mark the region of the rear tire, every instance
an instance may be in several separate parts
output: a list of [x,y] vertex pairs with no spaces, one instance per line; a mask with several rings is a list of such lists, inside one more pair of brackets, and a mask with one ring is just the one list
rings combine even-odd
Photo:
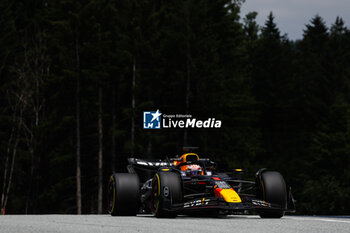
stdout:
[[113,216],[134,216],[137,214],[140,202],[139,183],[139,179],[136,174],[122,173],[114,173],[110,178],[108,185],[108,209],[109,213]]
[[160,171],[154,176],[152,184],[151,203],[152,211],[155,216],[159,218],[174,218],[178,215],[176,211],[168,211],[172,204],[182,203],[182,181],[180,176],[178,173],[167,171]]
[[[287,196],[286,185],[283,176],[279,172],[273,171],[263,171],[259,178],[259,191],[260,189],[259,195],[261,199],[269,203],[273,204],[277,204],[281,206],[281,207],[285,209],[287,204]],[[285,211],[276,211],[273,210],[269,211],[259,211],[260,218],[280,218],[284,216]]]

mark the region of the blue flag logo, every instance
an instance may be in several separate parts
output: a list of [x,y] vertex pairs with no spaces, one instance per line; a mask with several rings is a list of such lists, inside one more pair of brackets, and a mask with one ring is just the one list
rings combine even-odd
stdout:
[[143,112],[143,128],[146,129],[160,129],[161,127],[161,114],[163,114],[158,111],[160,110],[155,111],[157,112],[151,111]]

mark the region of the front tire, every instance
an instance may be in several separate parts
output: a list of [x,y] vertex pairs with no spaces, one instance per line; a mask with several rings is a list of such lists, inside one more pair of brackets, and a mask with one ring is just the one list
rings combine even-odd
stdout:
[[175,218],[178,212],[169,210],[172,204],[181,203],[182,201],[182,181],[180,176],[178,173],[167,171],[159,171],[155,176],[152,183],[151,204],[152,211],[154,215],[159,218]]
[[[259,195],[262,200],[272,204],[280,205],[284,209],[286,209],[287,201],[287,196],[286,185],[283,176],[279,172],[273,171],[263,171],[258,178],[258,185]],[[280,218],[284,216],[285,211],[279,211],[272,210],[268,211],[259,211],[260,218]]]
[[108,185],[108,212],[113,216],[134,216],[137,214],[140,202],[139,183],[139,179],[136,174],[122,173],[114,173],[110,178]]

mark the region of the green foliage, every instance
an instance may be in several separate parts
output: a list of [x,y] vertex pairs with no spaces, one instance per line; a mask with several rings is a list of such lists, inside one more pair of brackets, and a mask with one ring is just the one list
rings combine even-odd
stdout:
[[[257,12],[250,12],[241,21],[239,14],[243,0],[163,1],[115,1],[79,1],[55,0],[51,1],[1,1],[0,6],[0,80],[0,120],[1,180],[3,181],[7,150],[16,148],[10,136],[14,128],[19,141],[7,213],[76,213],[75,184],[76,118],[77,100],[80,101],[82,191],[83,213],[94,213],[96,209],[98,134],[97,125],[100,103],[98,97],[99,87],[103,88],[102,104],[104,132],[104,176],[106,181],[112,170],[112,153],[116,155],[114,167],[119,171],[125,171],[126,159],[134,151],[137,156],[153,158],[171,157],[181,152],[184,141],[184,130],[178,129],[147,131],[142,128],[142,111],[158,109],[165,113],[189,113],[199,119],[215,118],[222,120],[222,129],[188,129],[187,144],[201,147],[200,153],[218,162],[220,169],[242,167],[252,175],[258,168],[266,167],[280,171],[292,187],[298,203],[298,212],[302,214],[345,214],[348,209],[350,165],[350,32],[341,18],[337,18],[329,30],[320,16],[316,16],[307,24],[301,41],[289,41],[286,35],[282,35],[271,12],[264,26],[256,24]],[[135,145],[131,139],[132,115],[135,117]],[[19,93],[26,96],[20,108],[16,105]],[[135,97],[135,108],[131,106],[132,92]],[[134,88],[132,83],[133,73],[136,77]]]

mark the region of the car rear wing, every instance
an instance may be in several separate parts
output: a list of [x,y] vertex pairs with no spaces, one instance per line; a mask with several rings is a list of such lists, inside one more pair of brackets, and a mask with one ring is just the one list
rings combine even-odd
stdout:
[[157,170],[161,167],[169,167],[174,166],[174,164],[173,162],[156,159],[148,159],[132,158],[128,158],[129,167],[130,166],[132,166],[134,168],[138,168],[144,170]]
[[[178,158],[171,158],[166,160],[156,159],[152,159],[134,158],[128,158],[129,167],[138,168],[144,170],[157,170],[162,167],[171,167],[175,166],[174,160],[175,161],[177,161]],[[216,164],[209,159],[207,158],[200,158],[198,162],[202,163],[200,164],[205,164],[206,166],[211,165],[212,165]],[[192,163],[196,163],[194,160]]]

